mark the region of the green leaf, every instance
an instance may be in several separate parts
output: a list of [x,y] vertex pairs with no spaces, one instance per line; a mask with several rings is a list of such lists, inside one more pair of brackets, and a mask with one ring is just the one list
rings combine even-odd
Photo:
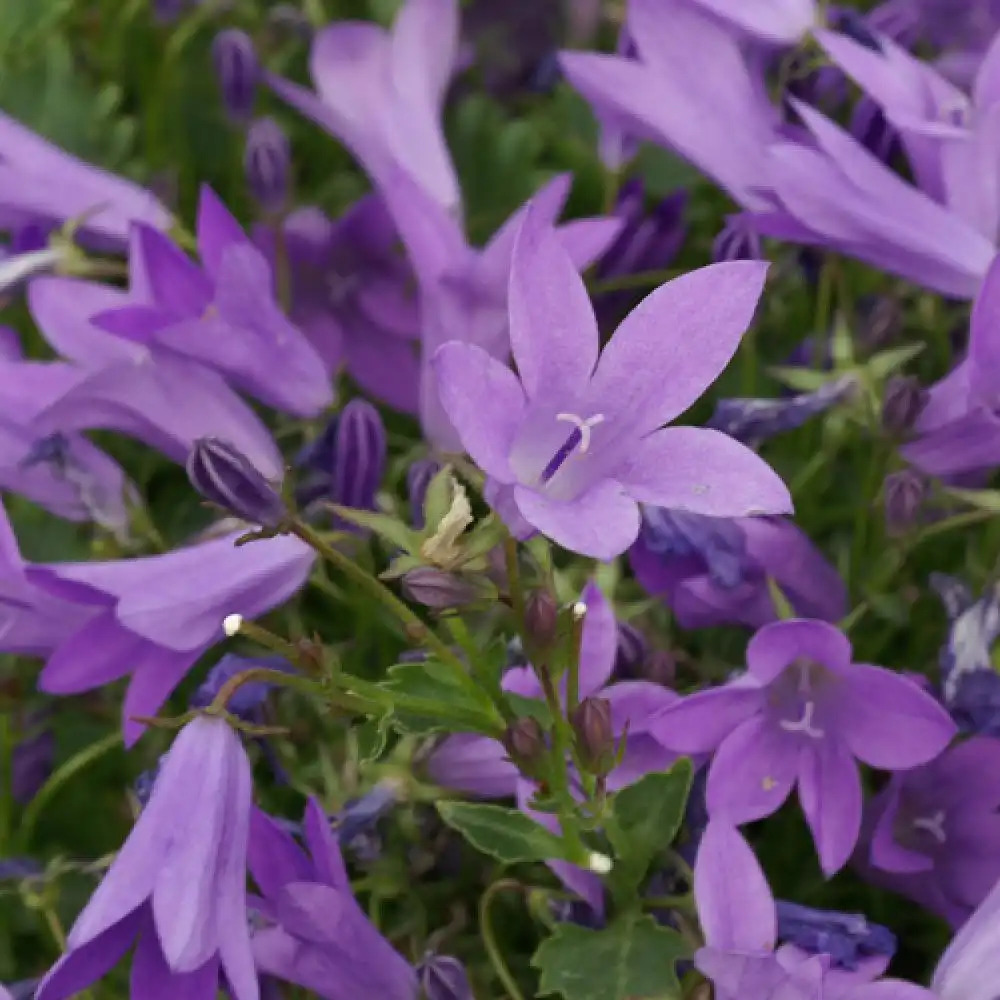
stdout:
[[490,804],[445,801],[437,803],[437,808],[444,822],[460,833],[477,849],[505,863],[540,861],[566,858],[566,850],[560,838],[518,810]]
[[878,353],[868,360],[866,367],[876,378],[883,379],[905,365],[909,361],[923,351],[924,345],[918,343],[888,350]]
[[426,490],[423,506],[425,532],[429,537],[435,533],[440,523],[451,507],[455,490],[455,482],[451,467],[446,465],[433,476]]
[[532,698],[520,695],[513,692],[504,692],[504,697],[517,717],[529,717],[534,719],[547,729],[551,728],[553,721],[551,711],[546,703],[539,698]]
[[802,392],[813,392],[834,378],[827,372],[821,372],[803,368],[779,366],[772,366],[767,369],[768,373],[776,379],[794,390]]
[[767,588],[779,620],[788,620],[796,617],[795,612],[786,595],[776,580],[769,575],[766,579]]
[[594,931],[569,923],[560,924],[552,936],[539,947],[532,959],[532,965],[541,971],[538,995],[559,994],[567,1000],[679,1000],[681,991],[674,964],[690,952],[679,933],[661,926],[648,916],[628,913],[602,930]]
[[377,761],[383,754],[387,745],[390,717],[386,715],[380,715],[368,719],[355,730],[355,735],[359,763],[363,764]]
[[986,511],[1000,514],[1000,491],[994,490],[972,490],[949,488],[945,492],[975,508]]
[[692,779],[692,764],[687,758],[681,758],[667,772],[648,774],[616,795],[613,804],[614,822],[608,825],[608,836],[617,854],[616,864],[611,877],[614,885],[626,892],[635,892],[657,854],[672,843],[681,825]]
[[392,545],[410,552],[416,552],[419,545],[419,538],[415,532],[395,517],[377,512],[356,509],[329,503],[330,509],[348,523],[370,530]]
[[502,722],[488,696],[469,680],[465,681],[456,675],[456,667],[433,660],[399,664],[389,668],[387,680],[380,685],[396,697],[391,721],[394,728],[403,734],[421,735],[445,731],[474,731],[495,737],[502,727]]

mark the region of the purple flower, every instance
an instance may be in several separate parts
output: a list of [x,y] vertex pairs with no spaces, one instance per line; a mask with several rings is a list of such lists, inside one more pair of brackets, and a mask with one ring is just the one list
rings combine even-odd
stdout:
[[911,679],[876,666],[852,663],[850,641],[830,623],[796,618],[763,626],[747,647],[747,672],[724,686],[696,693],[662,712],[654,724],[655,735],[665,744],[682,753],[715,752],[708,776],[707,799],[710,815],[738,825],[768,816],[780,807],[795,785],[825,873],[830,874],[842,867],[855,847],[861,826],[862,792],[856,760],[893,772],[923,764],[940,754],[955,733],[955,727],[945,711]]
[[781,518],[722,519],[646,506],[638,540],[629,551],[629,560],[638,581],[647,592],[666,601],[683,628],[700,628],[732,623],[758,627],[778,619],[767,580],[773,579],[799,614],[835,622],[846,613],[847,593],[840,576],[797,526]]
[[886,787],[865,806],[865,831],[856,860],[866,879],[909,897],[958,926],[965,922],[1000,877],[1000,739],[977,737],[953,747],[926,765],[893,775]]
[[997,380],[1000,367],[1000,256],[990,267],[974,302],[969,327],[969,344],[966,356],[949,374],[928,389],[925,403],[914,425],[914,439],[899,449],[902,456],[927,474],[947,479],[967,473],[990,469],[1000,464],[1000,391]]
[[131,267],[131,301],[90,315],[91,322],[102,330],[184,356],[222,374],[233,385],[279,409],[301,416],[314,416],[332,401],[332,392],[324,365],[303,334],[284,316],[276,300],[272,270],[267,261],[215,194],[205,186],[200,197],[197,226],[200,267],[162,234],[147,226],[136,226]]
[[816,24],[818,11],[815,0],[759,0],[752,4],[733,4],[727,0],[689,0],[711,14],[729,23],[752,38],[766,43],[791,46],[797,43]]
[[[279,656],[252,658],[227,653],[212,668],[191,699],[191,705],[195,707],[208,707],[226,683],[244,672],[258,668],[264,668],[291,673],[293,669],[286,660]],[[229,712],[251,722],[260,721],[260,712],[273,688],[272,684],[262,681],[251,681],[241,685],[228,701],[226,707]]]
[[[343,367],[365,391],[396,409],[415,414],[418,408],[419,376],[417,344],[420,334],[420,318],[413,271],[398,247],[400,237],[382,199],[373,193],[360,199],[334,223],[314,207],[295,210],[285,222],[283,235],[292,281],[292,320],[301,327],[331,374]],[[273,262],[277,257],[273,231],[261,230],[256,238]]]
[[303,824],[308,855],[275,820],[256,809],[252,814],[248,866],[263,896],[252,902],[265,926],[253,935],[253,954],[259,971],[296,984],[329,1000],[358,1000],[363,997],[378,997],[387,1000],[416,1000],[418,988],[415,971],[378,932],[355,901],[337,842],[322,809],[310,798]]
[[714,984],[716,1000],[894,1000],[934,1000],[925,989],[893,979],[875,981],[889,963],[882,954],[858,960],[856,969],[837,968],[830,954],[811,954],[789,943],[775,949],[778,933],[778,911],[765,877],[750,848],[735,828],[715,819],[707,827],[696,856],[694,893],[705,943],[695,954],[695,966]]
[[74,923],[67,940],[67,951],[42,981],[36,1000],[64,1000],[101,978],[138,939],[132,965],[131,992],[134,997],[181,996],[195,1000],[214,1000],[222,972],[236,1000],[257,1000],[259,994],[246,915],[245,869],[252,797],[251,767],[238,736],[222,719],[200,717],[186,725],[176,739],[159,774],[149,802],[94,895]]
[[776,137],[780,116],[767,97],[761,67],[748,61],[743,37],[716,15],[741,20],[746,27],[776,27],[784,18],[771,18],[782,7],[792,11],[812,5],[798,2],[735,4],[719,0],[667,3],[660,0],[629,0],[628,29],[637,49],[638,59],[591,53],[561,52],[560,60],[566,77],[594,107],[600,118],[608,118],[635,136],[668,146],[710,176],[745,208],[766,209],[769,171],[767,149]]
[[32,223],[53,226],[84,216],[82,231],[102,244],[119,247],[126,243],[131,223],[140,222],[165,231],[171,224],[170,212],[150,192],[131,182],[74,158],[5,114],[0,113],[0,230],[18,230]]
[[885,927],[871,923],[862,915],[815,909],[780,900],[776,904],[778,938],[809,953],[829,955],[835,967],[855,970],[866,956],[879,956],[890,960],[897,948],[897,938]]
[[238,29],[226,29],[217,34],[212,45],[212,59],[226,111],[233,121],[242,122],[248,119],[252,112],[256,94],[256,89],[261,72],[253,42],[247,33]]
[[712,245],[712,258],[714,262],[721,262],[739,260],[765,260],[762,245],[753,221],[753,215],[749,213],[738,213],[727,216],[723,228],[715,238]]
[[13,800],[24,805],[34,797],[52,772],[55,755],[55,735],[49,724],[48,711],[23,712],[18,741],[13,750],[11,765],[11,791]]
[[266,212],[272,213],[280,211],[288,200],[291,187],[291,151],[287,135],[273,118],[265,117],[255,121],[248,130],[244,158],[244,168],[249,189],[259,206]]
[[625,319],[600,357],[597,326],[583,282],[558,242],[528,214],[514,250],[510,291],[510,334],[519,377],[476,345],[454,342],[440,348],[433,359],[443,405],[469,454],[488,475],[487,497],[509,526],[522,535],[536,529],[571,551],[607,560],[619,554],[633,542],[639,530],[639,501],[723,517],[789,511],[792,503],[783,482],[758,456],[723,434],[700,428],[660,428],[694,402],[732,357],[759,297],[767,265],[749,261],[711,266],[672,281],[652,294]]
[[160,555],[106,562],[48,564],[30,568],[27,575],[43,594],[77,604],[88,616],[55,647],[38,679],[42,689],[51,693],[68,694],[89,690],[127,675],[131,678],[122,708],[126,741],[131,744],[142,734],[143,726],[132,717],[154,714],[202,654],[223,638],[222,620],[232,614],[253,618],[284,602],[304,584],[314,559],[314,552],[295,537],[281,536],[236,547],[236,533]]
[[461,962],[453,956],[429,954],[422,961],[418,967],[417,972],[423,993],[428,1000],[475,1000],[467,972]]
[[370,22],[346,21],[330,25],[315,35],[310,58],[310,71],[317,94],[282,78],[267,74],[264,79],[276,94],[343,142],[351,151],[378,186],[384,187],[394,169],[405,169],[427,196],[453,214],[461,211],[461,196],[456,175],[445,141],[441,120],[444,96],[456,64],[458,35],[458,5],[456,0],[406,0],[390,32]]

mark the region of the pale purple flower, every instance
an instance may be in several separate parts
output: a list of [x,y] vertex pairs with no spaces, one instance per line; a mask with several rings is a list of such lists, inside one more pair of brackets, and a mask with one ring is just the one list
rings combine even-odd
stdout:
[[[791,46],[798,42],[817,22],[818,12],[815,0],[757,0],[753,3],[735,4],[728,0],[685,0],[688,2],[725,21],[754,39],[771,44]],[[673,0],[680,6],[682,0]],[[670,0],[664,6],[670,6]]]
[[721,517],[790,511],[791,499],[779,477],[754,453],[719,432],[698,428],[661,428],[698,398],[734,354],[760,295],[767,266],[754,261],[709,266],[668,283],[649,296],[625,319],[600,357],[598,329],[586,290],[568,255],[529,211],[514,250],[510,286],[510,333],[519,376],[474,344],[454,342],[440,348],[433,360],[442,402],[467,451],[488,475],[487,497],[518,535],[538,530],[569,550],[606,560],[620,554],[634,541],[639,529],[639,501]]
[[388,1000],[416,1000],[418,989],[416,973],[370,922],[354,898],[338,844],[325,815],[314,799],[310,798],[302,824],[308,855],[274,819],[255,809],[251,821],[249,868],[263,896],[252,901],[263,927],[254,933],[252,947],[258,970],[303,987],[328,1000],[360,1000],[363,996]]
[[40,688],[51,693],[70,694],[92,689],[125,676],[131,677],[122,708],[125,737],[130,744],[142,734],[144,726],[132,717],[153,715],[202,654],[223,639],[223,619],[234,613],[251,619],[286,601],[304,584],[314,560],[314,551],[293,536],[281,536],[235,547],[237,533],[159,555],[105,562],[61,563],[30,567],[27,577],[46,594],[81,605],[90,615],[55,648],[39,677]]
[[201,267],[189,258],[164,235],[147,226],[136,225],[130,258],[131,290],[126,302],[89,314],[90,323],[110,333],[183,356],[223,375],[232,385],[281,410],[302,416],[314,416],[332,401],[332,391],[324,364],[301,331],[284,315],[277,301],[272,267],[210,188],[203,187],[198,208],[197,233]]
[[866,805],[863,838],[855,860],[864,876],[876,884],[908,896],[957,927],[966,921],[1000,876],[1000,740],[992,737],[975,737],[944,752],[940,757],[922,766],[893,775],[886,787]]
[[646,506],[638,539],[629,551],[630,565],[640,585],[651,595],[664,600],[684,628],[702,628],[731,623],[757,628],[778,618],[767,579],[773,579],[798,614],[834,622],[843,617],[847,609],[846,587],[837,572],[796,525],[783,518],[756,518],[724,519]]
[[708,777],[707,800],[710,815],[739,825],[775,813],[797,784],[801,804],[814,839],[824,873],[830,874],[844,866],[858,839],[862,815],[862,789],[856,760],[893,772],[929,762],[945,748],[957,729],[935,700],[910,679],[877,666],[851,662],[851,642],[832,625],[816,620],[796,619],[768,624],[757,632],[747,647],[747,672],[724,686],[696,693],[662,712],[653,726],[656,737],[680,753],[714,753]]
[[737,829],[719,820],[712,820],[703,835],[695,863],[694,894],[705,943],[695,954],[695,965],[714,985],[716,1000],[932,1000],[932,995],[920,987],[894,979],[878,979],[889,961],[883,954],[860,959],[853,969],[837,967],[829,954],[811,954],[789,943],[777,948],[778,918],[775,902],[761,867]]
[[[767,147],[776,139],[780,116],[769,100],[763,83],[763,62],[746,55],[743,36],[715,15],[718,11],[749,26],[778,28],[796,23],[795,9],[812,5],[797,1],[738,4],[713,0],[629,0],[627,27],[637,50],[637,59],[593,53],[562,52],[560,60],[567,79],[594,107],[599,117],[608,118],[635,136],[664,145],[680,154],[726,189],[744,208],[755,209],[769,208]],[[790,19],[770,17],[783,7],[794,15]]]
[[133,183],[73,157],[0,111],[0,230],[17,230],[34,223],[53,227],[85,215],[81,230],[99,243],[119,247],[125,245],[131,223],[140,222],[165,231],[171,224],[170,213],[152,193]]
[[865,958],[880,956],[890,960],[897,950],[897,938],[888,928],[870,922],[862,915],[815,909],[786,901],[776,900],[777,934],[779,939],[812,954],[824,954],[829,956],[834,967],[856,970]]
[[914,425],[913,439],[900,449],[901,456],[925,473],[946,479],[967,473],[991,469],[1000,464],[1000,299],[1000,256],[990,266],[974,302],[969,327],[969,343],[966,355],[949,374],[928,389],[924,405]]
[[368,21],[342,21],[326,27],[315,36],[310,57],[310,71],[317,94],[275,75],[265,75],[265,81],[276,94],[343,142],[380,188],[395,169],[404,168],[428,197],[452,214],[461,212],[461,196],[454,168],[445,141],[441,118],[444,96],[456,65],[459,21],[457,0],[406,0],[390,32]]
[[38,987],[37,1000],[63,1000],[86,988],[109,971],[138,938],[131,971],[131,995],[136,1000],[179,995],[192,1000],[214,1000],[222,972],[235,1000],[259,1000],[246,911],[245,871],[252,796],[251,766],[238,736],[221,718],[198,717],[179,733],[160,771],[150,799],[103,880],[72,927],[67,940],[67,950]]

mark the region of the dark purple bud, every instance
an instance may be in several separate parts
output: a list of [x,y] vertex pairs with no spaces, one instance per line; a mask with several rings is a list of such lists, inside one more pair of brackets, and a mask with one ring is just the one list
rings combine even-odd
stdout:
[[847,79],[839,67],[828,65],[809,70],[804,59],[799,59],[792,67],[786,90],[787,94],[813,106],[830,113],[836,111],[846,99],[849,92]]
[[521,717],[508,726],[502,738],[502,742],[510,759],[525,776],[532,777],[539,776],[540,768],[545,759],[547,748],[545,733],[538,721],[531,717]]
[[591,906],[582,900],[576,899],[561,899],[553,897],[547,897],[547,904],[553,919],[562,923],[570,923],[596,930],[602,928],[605,922],[603,916]]
[[153,0],[153,14],[156,21],[161,24],[167,24],[176,20],[188,5],[189,0]]
[[141,807],[145,807],[148,801],[162,766],[166,759],[167,754],[163,754],[153,767],[140,773],[133,783],[133,791]]
[[642,668],[649,651],[645,638],[638,629],[627,623],[619,622],[617,626],[617,644],[614,671],[617,676],[624,679],[638,679],[642,673]]
[[747,557],[745,536],[737,523],[730,519],[709,517],[691,512],[646,506],[642,512],[641,533],[642,541],[650,551],[666,558],[695,558],[703,564],[713,583],[728,590],[742,584],[751,568]]
[[550,592],[546,590],[535,590],[530,593],[525,603],[525,627],[531,643],[537,650],[543,650],[550,646],[556,637],[559,614],[558,604]]
[[986,665],[969,669],[958,674],[954,683],[947,684],[945,701],[949,711],[961,732],[996,737],[1000,736],[1000,677],[987,659]]
[[196,440],[187,460],[186,468],[189,479],[196,490],[212,504],[250,523],[269,529],[277,529],[289,517],[285,502],[277,488],[262,475],[243,454],[230,444],[217,438],[201,438]]
[[850,375],[830,380],[815,391],[777,399],[734,398],[718,400],[715,411],[706,425],[748,444],[755,445],[776,435],[796,429],[842,400],[854,390],[856,380]]
[[778,920],[778,939],[813,954],[829,955],[834,966],[852,971],[856,970],[863,959],[871,957],[892,958],[898,945],[895,935],[886,927],[870,923],[864,916],[816,909],[778,900],[776,904]]
[[917,525],[928,490],[927,481],[915,471],[909,468],[892,473],[886,477],[883,487],[885,522],[888,534],[892,536],[904,535]]
[[334,816],[333,824],[341,845],[345,847],[355,844],[360,837],[373,833],[378,822],[392,811],[399,801],[398,788],[392,781],[387,780],[378,783],[367,793],[349,803],[338,813]]
[[0,859],[0,881],[9,880],[19,880],[36,877],[42,874],[44,870],[43,866],[35,859],[30,857],[9,857]]
[[898,133],[886,118],[880,106],[867,95],[862,95],[851,114],[850,133],[875,156],[888,165],[900,148]]
[[576,747],[582,767],[591,773],[598,775],[605,775],[613,768],[616,751],[616,743],[612,721],[611,703],[606,699],[591,696],[583,700],[572,713],[570,720],[574,734]]
[[335,455],[332,470],[331,490],[334,501],[343,506],[370,510],[375,508],[375,497],[384,473],[387,455],[386,431],[379,412],[373,405],[362,399],[353,399],[345,406],[339,416],[336,431]]
[[[205,680],[194,693],[190,703],[192,707],[206,707],[212,703],[224,685],[237,676],[255,668],[262,668],[290,673],[295,672],[287,660],[279,656],[256,658],[243,657],[235,654],[227,654],[221,658],[209,672]],[[250,681],[239,686],[227,703],[227,711],[249,722],[257,722],[259,713],[273,686],[263,681]]]
[[421,459],[412,463],[407,470],[407,492],[410,508],[411,520],[414,527],[421,530],[425,525],[424,518],[424,504],[429,484],[434,477],[441,469],[440,464],[431,459]]
[[909,433],[927,402],[927,394],[916,377],[895,375],[887,380],[884,391],[882,410],[882,426],[890,435],[901,437]]
[[428,1000],[475,1000],[469,979],[465,969],[461,962],[452,956],[436,955],[432,954],[424,957],[417,967],[417,975],[421,990],[421,995]]
[[260,69],[253,41],[247,33],[238,29],[225,29],[217,34],[212,44],[212,57],[225,108],[231,119],[240,122],[248,120],[252,112],[260,73]]
[[15,801],[24,804],[31,800],[43,785],[51,773],[55,754],[55,739],[53,731],[46,724],[17,743],[12,755],[12,790]]
[[880,54],[882,53],[882,46],[878,38],[861,14],[857,11],[849,7],[839,6],[828,13],[828,21],[831,27],[841,32],[860,44]]
[[752,218],[747,212],[727,216],[724,226],[713,242],[712,249],[712,259],[716,262],[743,260],[764,260],[761,240],[753,224]]
[[428,566],[421,566],[407,572],[401,579],[401,586],[407,597],[412,601],[434,610],[446,610],[466,606],[483,599],[487,593],[470,578]]
[[256,119],[248,130],[245,147],[244,166],[247,183],[254,199],[265,212],[272,213],[278,212],[287,204],[290,190],[291,155],[288,139],[282,128],[270,117]]

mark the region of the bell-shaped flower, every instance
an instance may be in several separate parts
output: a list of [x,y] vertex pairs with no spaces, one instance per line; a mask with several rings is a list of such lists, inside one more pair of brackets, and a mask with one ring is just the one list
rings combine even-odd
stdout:
[[862,816],[862,790],[856,760],[893,772],[926,763],[942,752],[957,730],[944,709],[912,680],[881,667],[851,662],[851,644],[844,634],[826,622],[794,618],[766,625],[751,639],[747,649],[747,672],[725,685],[693,694],[663,711],[651,729],[660,741],[681,753],[715,753],[708,773],[707,802],[710,815],[740,825],[775,813],[796,786],[825,873],[830,874],[845,865],[858,839]]
[[109,971],[137,939],[131,974],[131,996],[136,1000],[184,996],[188,1000],[215,1000],[222,973],[235,1000],[258,1000],[259,992],[247,917],[245,877],[252,798],[251,766],[238,736],[222,718],[202,717],[192,720],[177,736],[156,778],[151,797],[101,883],[70,930],[66,953],[46,976],[35,995],[38,1000],[65,1000],[86,988]]
[[732,517],[790,512],[791,500],[784,483],[756,454],[727,436],[709,429],[662,427],[690,406],[719,374],[734,353],[757,305],[768,265],[758,262],[733,262],[700,269],[660,287],[626,317],[599,358],[599,333],[586,290],[566,251],[528,209],[513,254],[510,290],[510,334],[518,376],[478,346],[454,341],[438,349],[433,361],[443,405],[467,452],[488,475],[487,498],[510,528],[523,537],[536,529],[571,551],[607,560],[623,552],[639,534],[639,502],[715,516]]

